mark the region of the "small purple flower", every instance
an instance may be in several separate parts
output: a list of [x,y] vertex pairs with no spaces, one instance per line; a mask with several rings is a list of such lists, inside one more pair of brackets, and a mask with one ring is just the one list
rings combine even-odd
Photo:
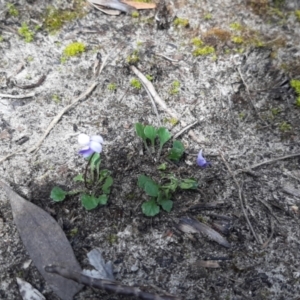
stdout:
[[78,139],[78,143],[83,147],[79,152],[85,159],[94,153],[101,153],[102,149],[103,139],[100,135],[96,135],[89,137],[88,135],[84,134],[79,134]]
[[205,168],[210,165],[211,165],[211,163],[207,161],[206,160],[203,156],[202,153],[203,150],[201,149],[199,152],[197,159],[197,162],[198,166],[203,167],[201,168]]

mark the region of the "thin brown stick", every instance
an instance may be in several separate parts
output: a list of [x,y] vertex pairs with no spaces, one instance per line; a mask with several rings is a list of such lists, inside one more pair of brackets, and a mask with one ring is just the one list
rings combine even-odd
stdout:
[[261,244],[261,243],[256,233],[253,228],[251,223],[249,219],[245,208],[243,203],[243,199],[242,190],[239,183],[236,178],[231,169],[228,163],[221,152],[219,152],[222,159],[229,172],[232,176],[235,183],[238,189],[238,194],[240,202],[241,207],[245,218],[251,231],[257,242],[257,243]]
[[[152,83],[134,66],[131,66],[131,69],[135,74],[142,82],[145,85],[152,96],[155,102],[166,112],[173,118],[179,121],[183,127],[186,127],[187,125],[184,121],[179,118],[177,114],[167,107],[166,103],[163,101],[157,93]],[[195,134],[191,129],[188,134],[192,139],[198,143],[202,143],[198,139]]]
[[243,169],[238,169],[235,173],[235,175],[239,173],[246,172],[248,172],[253,169],[261,166],[266,164],[273,163],[278,161],[287,159],[292,158],[294,158],[300,156],[300,153],[297,153],[293,154],[287,155],[272,159],[268,160],[262,162],[251,166]]
[[17,87],[23,89],[30,89],[38,87],[45,81],[46,77],[46,76],[47,75],[43,74],[36,83],[31,84],[22,86],[20,86],[16,84],[14,85]]

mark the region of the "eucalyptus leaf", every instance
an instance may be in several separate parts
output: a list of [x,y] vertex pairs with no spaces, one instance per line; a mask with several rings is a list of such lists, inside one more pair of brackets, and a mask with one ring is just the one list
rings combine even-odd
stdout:
[[160,212],[160,208],[159,207],[154,199],[147,201],[142,204],[142,210],[145,215],[148,216],[152,217],[156,215]]
[[51,264],[63,265],[68,268],[76,272],[81,272],[81,268],[75,257],[73,250],[63,231],[56,221],[46,212],[37,206],[21,197],[17,194],[6,184],[0,181],[0,185],[5,191],[12,207],[13,218],[24,245],[35,266],[44,278],[50,287],[59,298],[63,300],[72,300],[75,294],[82,289],[82,285],[78,284],[73,281],[50,274],[44,270],[44,266]]

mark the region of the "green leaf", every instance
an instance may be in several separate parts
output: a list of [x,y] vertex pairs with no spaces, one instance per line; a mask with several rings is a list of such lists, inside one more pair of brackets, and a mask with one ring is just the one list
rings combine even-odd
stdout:
[[182,189],[196,189],[198,186],[198,182],[194,179],[192,178],[188,178],[190,179],[185,179],[181,181],[179,187]]
[[149,182],[153,182],[153,180],[151,178],[144,175],[139,175],[138,180],[138,186],[143,189],[144,189],[146,183]]
[[170,212],[172,209],[173,205],[173,201],[171,200],[164,199],[166,200],[161,200],[159,204],[160,204],[165,211]]
[[58,187],[54,187],[51,191],[50,198],[54,200],[56,202],[58,202],[63,201],[68,193],[68,192],[65,191]]
[[146,137],[144,133],[144,125],[143,125],[140,123],[136,123],[135,125],[135,129],[137,134],[141,139],[145,141]]
[[165,127],[161,127],[157,130],[158,138],[159,136],[160,145],[160,149],[162,149],[164,144],[171,138],[171,135],[169,131]]
[[144,189],[147,195],[154,197],[157,197],[158,195],[159,189],[158,185],[154,182],[149,181],[145,183]]
[[84,182],[83,174],[79,174],[73,178],[73,181],[78,182],[79,181],[80,182]]
[[93,196],[91,196],[87,194],[81,194],[81,197],[80,197],[82,205],[86,210],[91,210],[97,207],[99,202],[97,198]]
[[154,147],[154,142],[157,134],[156,129],[152,126],[147,125],[146,127],[145,125],[144,132],[145,136],[149,139],[150,139],[152,147],[153,145]]
[[156,215],[160,212],[160,208],[159,207],[154,199],[147,201],[142,204],[142,211],[146,216],[150,216],[151,217]]
[[113,182],[113,178],[110,176],[108,176],[105,181],[103,185],[102,184],[102,189],[103,193],[108,194],[110,193],[110,187],[112,186]]
[[177,189],[178,185],[178,180],[175,176],[171,175],[167,177],[170,181],[170,182],[163,185],[162,188],[167,190],[171,190],[173,192]]
[[166,167],[166,163],[163,163],[156,168],[159,170],[164,170],[162,171],[166,170],[167,166]]
[[90,168],[93,172],[96,168],[97,172],[99,172],[100,164],[101,163],[100,154],[98,153],[94,153],[92,157],[91,156],[90,164]]
[[98,181],[101,182],[107,177],[109,176],[110,172],[110,171],[106,169],[102,169],[104,170],[101,170],[99,174],[99,178]]
[[100,196],[96,199],[98,199],[98,203],[101,205],[106,205],[108,200],[108,196],[104,194]]
[[184,148],[184,144],[183,146],[182,142],[176,140],[173,142],[173,146],[168,155],[168,158],[175,161],[179,161],[183,154],[185,149]]

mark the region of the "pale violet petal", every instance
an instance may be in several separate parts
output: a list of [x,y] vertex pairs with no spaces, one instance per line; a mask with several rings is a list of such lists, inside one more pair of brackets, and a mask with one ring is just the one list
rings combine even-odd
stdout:
[[86,158],[93,154],[95,151],[94,151],[89,147],[85,147],[79,151],[79,155],[80,154],[85,158]]
[[100,153],[102,150],[102,145],[99,143],[94,141],[90,141],[90,144],[89,145],[91,149],[95,152]]
[[87,146],[88,145],[90,141],[90,137],[88,135],[81,133],[80,135],[79,133],[78,140],[79,145],[83,146]]
[[99,143],[102,144],[104,143],[102,136],[99,135],[95,135],[91,137],[91,141],[94,141]]

